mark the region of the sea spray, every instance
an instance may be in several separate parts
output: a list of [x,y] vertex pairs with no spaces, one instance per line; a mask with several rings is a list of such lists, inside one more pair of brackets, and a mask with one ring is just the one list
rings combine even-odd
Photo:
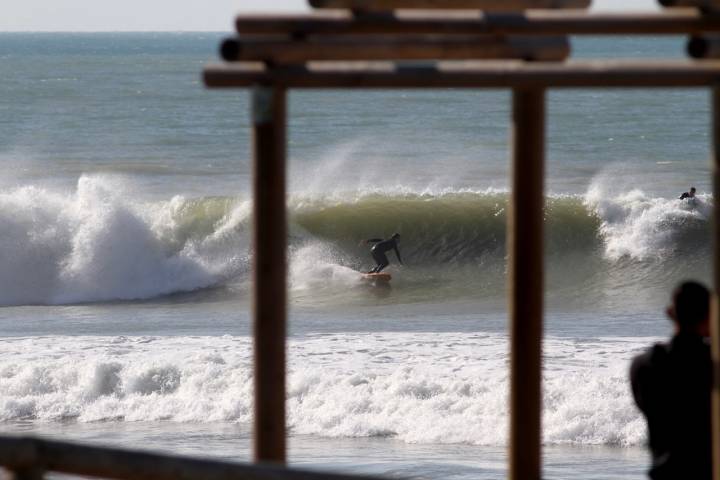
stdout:
[[[0,256],[4,267],[0,279],[0,304],[55,304],[143,298],[213,286],[225,279],[234,277],[247,263],[247,250],[242,248],[242,239],[236,236],[230,242],[224,233],[229,227],[225,224],[238,220],[230,208],[220,209],[206,216],[183,212],[178,221],[176,204],[185,201],[174,199],[160,205],[137,202],[122,193],[122,183],[117,177],[97,176],[84,176],[79,179],[77,191],[67,194],[31,186],[0,192],[0,218],[4,226],[0,239]],[[207,230],[207,222],[212,222],[213,226]]]
[[585,197],[586,206],[596,212],[601,221],[599,232],[604,241],[606,257],[613,260],[625,257],[641,260],[652,258],[661,258],[677,252],[693,253],[699,251],[705,252],[710,242],[708,220],[713,200],[708,195],[700,195],[691,202],[675,199],[653,198],[646,195],[642,190],[634,189],[611,196],[601,183],[592,183]]
[[[99,175],[81,176],[75,191],[63,192],[32,186],[0,191],[0,218],[5,226],[0,234],[0,254],[5,269],[0,274],[0,305],[77,303],[143,299],[213,287],[247,285],[251,264],[251,201],[241,197],[175,197],[149,202],[135,200],[122,177]],[[495,190],[448,190],[412,192],[411,188],[391,193],[375,190],[289,196],[289,280],[292,301],[362,303],[367,296],[357,273],[373,266],[363,239],[401,233],[400,249],[406,264],[393,282],[396,302],[454,298],[501,298],[505,293],[507,192]],[[585,196],[552,195],[545,198],[546,250],[550,292],[565,291],[570,297],[603,296],[622,282],[662,290],[682,276],[708,277],[706,259],[710,243],[708,217],[713,199],[702,194],[694,207],[675,199],[651,198],[638,190],[613,194],[595,182]],[[389,271],[399,273],[394,262]]]

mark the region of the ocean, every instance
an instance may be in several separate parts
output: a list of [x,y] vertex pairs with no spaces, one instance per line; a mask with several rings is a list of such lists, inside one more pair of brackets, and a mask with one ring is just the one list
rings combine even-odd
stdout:
[[[202,66],[215,58],[221,33],[4,33],[0,43],[0,226],[0,431],[243,461],[251,459],[250,216],[250,117],[247,91],[209,91],[201,83]],[[289,464],[310,468],[416,478],[499,479],[506,477],[508,370],[505,231],[509,169],[509,92],[444,89],[396,91],[292,91],[289,95],[289,291],[288,388]],[[545,220],[547,277],[543,383],[544,477],[559,479],[641,479],[648,465],[645,424],[631,398],[627,372],[631,357],[672,332],[664,311],[672,287],[683,278],[710,279],[709,94],[704,90],[550,90]],[[573,57],[678,58],[684,56],[682,38],[573,38]],[[363,282],[357,273],[373,265],[362,239],[388,236],[399,231],[404,267],[390,253],[392,281],[388,289]],[[692,185],[699,191],[697,206],[676,199]]]

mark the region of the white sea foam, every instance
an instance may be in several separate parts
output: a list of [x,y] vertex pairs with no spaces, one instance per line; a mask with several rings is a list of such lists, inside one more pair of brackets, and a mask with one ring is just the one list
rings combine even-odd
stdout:
[[[288,423],[293,433],[333,437],[391,436],[405,442],[501,445],[506,441],[507,403],[507,337],[496,334],[422,333],[319,334],[289,341]],[[7,338],[0,341],[0,421],[32,420],[53,422],[72,419],[79,422],[104,421],[249,422],[252,409],[251,341],[248,337],[75,337]],[[549,337],[545,342],[544,399],[544,441],[551,444],[638,445],[644,441],[645,425],[632,403],[627,378],[628,360],[652,339],[607,338],[590,341]]]
[[603,237],[606,258],[614,260],[624,257],[642,260],[649,258],[660,258],[675,250],[682,241],[686,231],[690,229],[691,236],[704,240],[703,235],[697,235],[692,227],[707,226],[707,219],[710,214],[712,198],[708,195],[699,195],[695,203],[691,205],[676,198],[651,198],[640,189],[634,189],[618,192],[612,187],[611,179],[601,176],[591,184],[585,196],[585,201],[589,208],[597,214],[601,221],[599,234]]
[[238,248],[238,235],[229,240],[226,231],[236,225],[247,207],[241,205],[210,234],[200,238],[190,238],[175,249],[167,239],[168,231],[178,231],[173,215],[178,200],[157,204],[146,204],[134,201],[131,196],[124,193],[123,181],[117,177],[101,176],[84,176],[79,179],[76,192],[61,193],[31,186],[0,192],[0,223],[4,224],[0,236],[0,262],[4,266],[0,275],[0,304],[7,305],[32,303],[47,304],[145,298],[175,292],[192,290],[213,285],[242,269],[246,263],[246,249]]

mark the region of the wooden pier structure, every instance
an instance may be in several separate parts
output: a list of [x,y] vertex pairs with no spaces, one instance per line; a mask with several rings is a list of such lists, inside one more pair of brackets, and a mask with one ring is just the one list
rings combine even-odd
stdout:
[[[319,479],[363,478],[322,473],[307,473],[286,467],[285,383],[287,246],[286,193],[286,106],[288,89],[500,88],[512,90],[511,205],[508,226],[508,302],[511,358],[508,475],[512,480],[538,480],[542,477],[541,440],[543,301],[543,224],[547,90],[563,88],[706,88],[712,90],[712,157],[714,198],[720,197],[720,0],[659,0],[666,9],[657,13],[588,13],[590,0],[309,0],[317,12],[294,15],[240,15],[235,22],[238,35],[223,42],[220,53],[225,62],[205,67],[204,81],[209,88],[251,88],[254,164],[254,378],[255,386],[254,459],[259,465],[244,465],[93,447],[17,437],[0,437],[0,464],[14,473],[15,479],[39,479],[45,470],[123,479],[153,478],[254,479]],[[569,35],[614,35],[688,35],[688,60],[570,60]],[[712,220],[714,225],[714,273],[712,321],[713,387],[713,480],[720,480],[720,254],[720,208],[715,208]]]

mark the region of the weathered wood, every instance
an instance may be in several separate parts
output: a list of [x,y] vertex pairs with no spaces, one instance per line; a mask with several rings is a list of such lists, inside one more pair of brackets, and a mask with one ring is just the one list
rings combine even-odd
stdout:
[[387,11],[401,9],[472,9],[487,11],[520,11],[528,9],[581,8],[586,8],[590,6],[591,0],[310,0],[310,5],[315,8],[350,9],[360,11]]
[[[39,468],[29,468],[25,469],[18,469],[12,472],[11,473],[9,479],[12,480],[43,480],[44,476],[44,471]],[[1,471],[0,473],[0,478],[2,478]]]
[[137,480],[334,480],[371,480],[375,477],[314,472],[297,469],[289,469],[276,465],[257,465],[233,463],[219,460],[211,460],[114,448],[88,446],[40,439],[0,436],[0,465],[10,468],[26,468],[28,464],[49,471],[114,479]]
[[286,15],[241,15],[236,18],[236,30],[242,34],[269,35],[285,34],[294,36],[319,35],[417,34],[468,35],[488,34],[579,35],[658,34],[695,34],[720,31],[720,15],[704,15],[696,9],[673,9],[658,13],[588,13],[581,11],[534,11],[510,14],[491,14],[476,12],[463,12],[461,16],[442,13],[405,11],[361,16],[357,17],[347,11],[321,11],[310,14]]
[[544,91],[539,88],[528,89],[514,89],[513,94],[512,163],[512,189],[508,225],[508,261],[511,371],[510,378],[510,428],[509,479],[514,480],[541,480],[541,349],[543,329],[543,226],[545,131],[545,102]]
[[258,86],[253,89],[252,100],[254,167],[253,175],[254,257],[254,385],[255,389],[254,416],[254,457],[256,461],[282,463],[286,461],[285,371],[286,367],[286,245],[287,239],[285,166],[286,134],[286,93],[283,88]]
[[[720,480],[720,208],[714,208],[712,215],[714,250],[714,278],[711,315],[711,347],[713,366],[712,404],[712,446],[713,480]],[[720,198],[720,82],[712,87],[712,164],[713,198]]]
[[706,11],[710,11],[717,10],[720,6],[720,0],[658,0],[661,5],[665,7],[696,7]]
[[712,35],[693,36],[688,40],[687,47],[688,55],[694,58],[720,58],[720,35],[716,34]]
[[227,39],[221,45],[221,55],[227,61],[266,61],[275,64],[301,63],[314,60],[419,60],[442,59],[518,59],[542,61],[554,61],[563,60],[570,55],[570,44],[566,37],[549,36],[545,37],[506,37],[491,35],[482,36],[418,37],[384,36],[380,37],[319,37],[304,41],[270,38],[251,38]]
[[258,63],[244,63],[213,65],[206,67],[204,77],[206,86],[218,88],[247,87],[257,84],[274,84],[292,88],[437,88],[445,87],[462,88],[518,88],[541,87],[573,88],[590,87],[598,88],[647,87],[705,87],[720,81],[720,61],[713,60],[701,61],[603,61],[591,60],[562,63],[543,62],[538,64],[511,61],[499,62],[449,62],[428,66],[399,67],[388,62],[364,63],[322,62],[305,66],[288,66],[269,69]]

